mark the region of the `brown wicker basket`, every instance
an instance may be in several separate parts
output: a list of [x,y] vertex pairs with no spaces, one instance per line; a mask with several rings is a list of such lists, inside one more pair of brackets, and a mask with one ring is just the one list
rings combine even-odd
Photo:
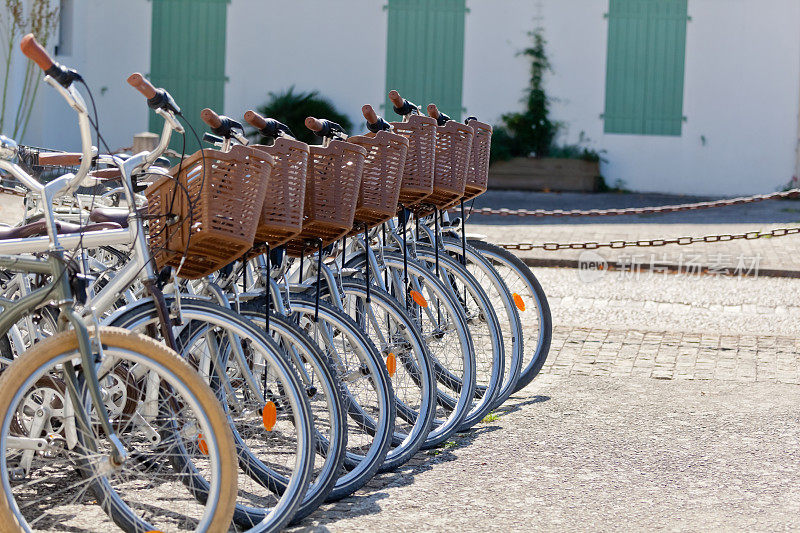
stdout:
[[432,194],[424,199],[424,203],[438,207],[443,208],[458,200],[464,195],[471,150],[474,136],[473,127],[450,120],[442,126],[437,126],[434,181]]
[[367,151],[360,146],[344,141],[334,140],[327,146],[311,146],[306,188],[303,225],[301,233],[285,244],[287,255],[295,257],[315,252],[318,238],[323,240],[323,247],[339,239],[348,233],[352,228],[364,164]]
[[433,192],[433,177],[436,140],[436,120],[430,117],[419,115],[410,115],[408,122],[391,122],[394,132],[408,138],[409,142],[408,152],[403,172],[403,177],[398,200],[402,204],[407,207],[416,204]]
[[461,200],[468,200],[476,197],[483,193],[487,190],[491,140],[492,132],[492,127],[488,124],[473,120],[468,123],[474,129],[474,137],[470,156],[464,195]]
[[[149,186],[145,193],[148,199],[148,217],[150,221],[150,242],[158,268],[168,265],[178,267],[186,255],[179,276],[189,279],[195,279],[208,275],[236,259],[253,246],[256,228],[273,164],[273,158],[266,152],[236,145],[228,153],[215,150],[201,150],[184,160],[182,165],[171,168],[172,178],[162,178]],[[173,201],[173,195],[176,186],[175,179],[181,184]],[[179,219],[175,224],[169,224],[173,214]]]
[[275,163],[270,178],[255,236],[255,244],[267,243],[270,247],[279,246],[300,233],[302,227],[309,154],[309,146],[301,141],[280,137],[271,146],[259,145],[249,145],[253,148],[264,151],[272,156]]
[[398,201],[409,143],[408,138],[386,131],[348,137],[348,142],[362,146],[367,152],[354,219],[353,233],[363,231],[365,223],[368,227],[373,227],[392,218],[396,214]]

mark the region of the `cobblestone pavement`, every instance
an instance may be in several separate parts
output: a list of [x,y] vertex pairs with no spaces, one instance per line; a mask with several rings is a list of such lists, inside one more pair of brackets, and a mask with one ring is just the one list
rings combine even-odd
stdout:
[[[577,242],[645,239],[747,232],[757,230],[764,231],[780,227],[794,227],[800,224],[800,201],[766,201],[757,203],[698,211],[670,213],[659,215],[643,215],[608,217],[550,217],[472,216],[468,225],[469,232],[485,235],[490,242]],[[653,248],[600,249],[595,252],[605,261],[647,267],[652,264],[664,264],[689,268],[710,267],[723,274],[755,267],[763,271],[788,271],[800,276],[800,235],[784,237],[686,246],[670,245]],[[621,194],[537,193],[512,191],[490,191],[475,201],[475,207],[546,209],[579,209],[665,205],[709,200],[711,198],[650,194]],[[533,251],[518,252],[521,257],[534,264],[546,264],[550,261],[577,261],[583,252],[579,250]]]
[[499,417],[455,438],[442,449],[421,453],[399,472],[379,476],[354,496],[324,507],[297,527],[296,531],[480,531],[742,530],[769,531],[800,528],[800,443],[798,329],[800,280],[783,278],[728,278],[646,275],[625,278],[612,273],[586,284],[575,269],[535,269],[551,304],[555,326],[551,353],[540,377],[498,411]]

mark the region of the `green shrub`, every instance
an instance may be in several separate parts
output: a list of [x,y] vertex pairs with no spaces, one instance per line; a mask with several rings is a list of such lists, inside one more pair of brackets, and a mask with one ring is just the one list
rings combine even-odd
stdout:
[[[319,139],[304,124],[305,118],[311,116],[321,119],[328,119],[341,125],[348,133],[352,133],[352,124],[348,117],[336,110],[335,106],[327,99],[319,95],[318,91],[304,92],[295,92],[294,85],[287,90],[280,93],[269,93],[269,100],[266,105],[258,108],[259,113],[266,117],[275,119],[287,125],[298,139],[309,144],[319,144]],[[261,137],[257,132],[253,132],[250,137]],[[265,142],[262,137],[259,142]]]

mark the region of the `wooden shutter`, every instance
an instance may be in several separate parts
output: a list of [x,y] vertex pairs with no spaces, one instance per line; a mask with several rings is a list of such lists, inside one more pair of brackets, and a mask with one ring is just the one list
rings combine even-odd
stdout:
[[[227,0],[152,0],[151,70],[150,79],[156,87],[164,87],[174,97],[184,116],[194,127],[201,139],[206,127],[199,117],[200,111],[207,106],[222,114],[224,98]],[[151,131],[159,133],[164,121],[151,111],[149,127]],[[186,135],[187,153],[196,150],[198,146],[193,134],[187,130]],[[182,140],[177,135],[171,142],[172,149],[181,150]]]
[[680,136],[683,117],[683,92],[687,14],[687,0],[609,0],[606,94],[604,125],[606,133]]
[[[440,110],[459,121],[462,113],[462,95],[464,48],[465,0],[388,0],[388,18],[386,92],[395,88],[405,97],[423,107],[432,102],[437,104]],[[392,109],[391,103],[386,99],[386,115],[393,120],[397,118]]]

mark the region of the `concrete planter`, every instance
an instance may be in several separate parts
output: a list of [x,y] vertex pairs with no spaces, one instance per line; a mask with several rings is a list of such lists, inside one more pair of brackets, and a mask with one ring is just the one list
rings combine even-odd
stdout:
[[544,158],[540,159],[523,157],[494,163],[489,170],[489,189],[572,191],[587,192],[597,192],[600,173],[599,163],[575,159],[551,158]]

